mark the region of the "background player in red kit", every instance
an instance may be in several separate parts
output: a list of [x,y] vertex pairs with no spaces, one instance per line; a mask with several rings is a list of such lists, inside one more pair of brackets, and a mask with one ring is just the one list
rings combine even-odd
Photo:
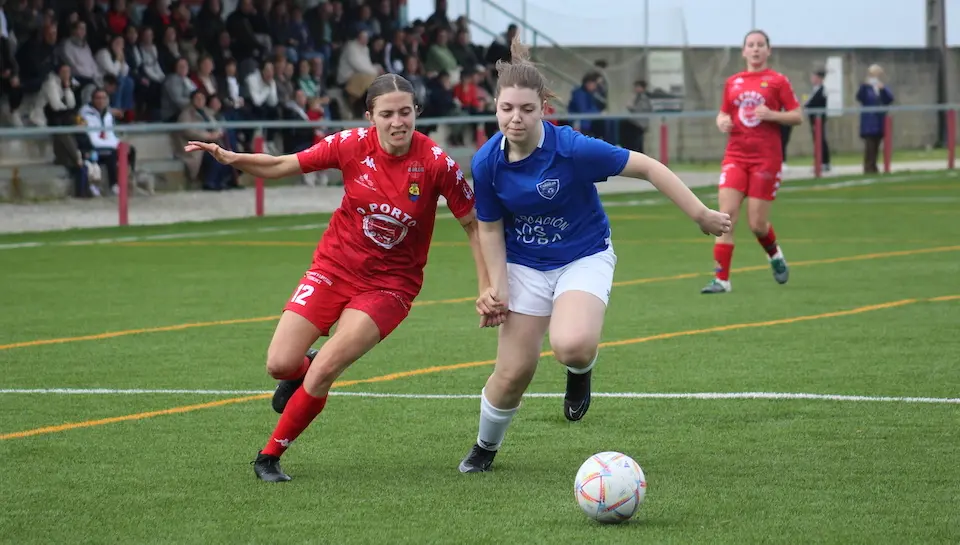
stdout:
[[[768,255],[775,280],[781,284],[788,282],[789,271],[769,218],[770,209],[780,185],[782,168],[781,125],[798,125],[802,123],[801,107],[789,81],[785,76],[768,68],[767,63],[770,53],[769,37],[762,30],[753,30],[746,35],[742,53],[747,65],[746,70],[732,76],[726,81],[721,109],[716,120],[718,128],[729,135],[719,182],[719,211],[730,215],[735,229],[743,200],[747,200],[747,213],[750,229]],[[714,250],[716,276],[700,293],[723,293],[731,291],[730,270],[734,247],[734,228],[716,239]]]
[[[393,331],[407,315],[420,290],[440,195],[446,198],[449,207],[467,233],[477,266],[480,293],[490,286],[478,245],[473,193],[457,163],[425,135],[414,130],[417,108],[411,83],[398,75],[380,75],[367,90],[366,115],[374,126],[333,133],[309,149],[296,154],[276,157],[264,154],[237,154],[208,143],[190,142],[185,151],[205,150],[221,162],[262,178],[278,178],[327,169],[339,169],[343,172],[345,195],[318,244],[310,267],[286,304],[268,350],[267,372],[281,381],[274,395],[273,406],[281,415],[276,428],[254,462],[254,472],[261,480],[274,482],[291,480],[280,468],[279,457],[324,408],[331,385],[341,373]],[[326,336],[336,322],[336,333],[317,351],[310,348],[321,336]],[[490,325],[491,318],[482,318],[481,325]],[[494,314],[487,309],[477,309],[483,314]]]

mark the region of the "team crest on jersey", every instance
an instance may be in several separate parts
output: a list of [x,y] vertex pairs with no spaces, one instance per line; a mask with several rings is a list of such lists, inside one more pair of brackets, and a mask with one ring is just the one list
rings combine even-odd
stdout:
[[753,91],[747,91],[740,94],[733,103],[739,107],[738,114],[739,118],[744,126],[751,128],[760,125],[761,121],[756,115],[756,108],[765,103],[765,99],[759,92]]
[[421,163],[417,161],[412,161],[409,165],[407,169],[409,177],[414,180],[420,179],[425,171],[424,167]]
[[556,196],[559,191],[560,183],[558,179],[547,179],[537,184],[536,188],[539,194],[544,198],[548,200],[552,200]]
[[767,88],[769,84],[768,85],[768,81],[765,80],[761,82],[760,85],[761,88]]
[[411,201],[417,201],[420,196],[420,190],[419,185],[416,181],[411,181],[408,190],[408,194]]

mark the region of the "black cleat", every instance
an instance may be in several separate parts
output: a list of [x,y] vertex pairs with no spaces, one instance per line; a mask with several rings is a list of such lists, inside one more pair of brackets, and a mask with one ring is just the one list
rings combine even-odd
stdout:
[[582,419],[589,409],[591,398],[591,380],[592,370],[582,374],[576,374],[567,370],[567,377],[566,392],[564,398],[564,416],[570,421],[578,421]]
[[497,451],[489,450],[475,444],[467,455],[460,463],[458,468],[461,473],[488,472],[489,470]]
[[279,464],[281,458],[274,456],[268,455],[258,452],[257,458],[252,463],[256,476],[261,480],[267,482],[281,482],[290,481],[291,477],[284,473]]
[[[275,412],[282,414],[287,403],[297,389],[301,386],[304,381],[304,377],[294,380],[281,380],[277,386],[273,395],[272,402],[272,406]],[[312,362],[318,353],[318,350],[311,348],[306,352],[306,357]]]

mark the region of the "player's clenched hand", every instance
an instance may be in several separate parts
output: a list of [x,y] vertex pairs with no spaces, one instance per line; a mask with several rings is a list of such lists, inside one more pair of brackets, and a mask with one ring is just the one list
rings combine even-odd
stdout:
[[505,293],[500,293],[495,287],[489,287],[482,291],[476,302],[476,310],[481,316],[480,327],[495,327],[502,324],[505,319],[507,308],[506,302],[507,297]]
[[184,152],[203,151],[209,153],[221,164],[228,165],[234,162],[237,158],[237,154],[231,151],[226,150],[214,143],[210,143],[197,141],[190,141],[184,148]]
[[704,234],[719,236],[730,231],[732,227],[732,222],[729,214],[723,213],[707,208],[701,214],[697,222]]
[[772,112],[767,106],[760,104],[755,109],[755,114],[756,118],[762,121],[769,120],[772,118]]
[[718,129],[722,132],[727,133],[731,131],[733,127],[732,117],[728,114],[721,112],[718,116],[716,122]]

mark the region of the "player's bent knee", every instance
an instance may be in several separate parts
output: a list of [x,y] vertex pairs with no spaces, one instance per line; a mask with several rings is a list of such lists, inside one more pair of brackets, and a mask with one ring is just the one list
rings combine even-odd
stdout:
[[280,380],[294,372],[303,364],[305,354],[292,352],[288,349],[275,348],[272,344],[268,350],[266,365],[266,369],[268,374],[273,378]]
[[769,222],[764,218],[758,219],[750,218],[750,228],[754,235],[758,237],[762,237],[766,235],[769,231]]
[[555,356],[558,361],[565,366],[579,368],[588,366],[592,361],[596,355],[598,344],[596,340],[584,335],[578,335],[573,337],[551,339],[551,344]]

